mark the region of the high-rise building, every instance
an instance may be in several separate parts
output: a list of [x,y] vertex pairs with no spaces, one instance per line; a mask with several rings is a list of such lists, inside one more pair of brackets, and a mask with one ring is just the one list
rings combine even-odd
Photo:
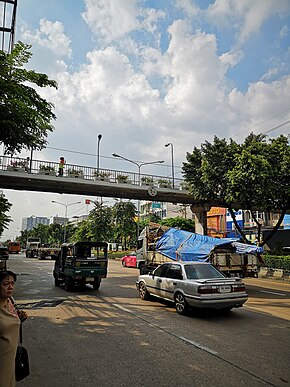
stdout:
[[52,219],[51,223],[54,224],[56,224],[65,225],[66,221],[67,223],[68,221],[69,220],[64,217],[54,216]]
[[49,225],[50,223],[50,222],[49,218],[45,217],[42,217],[32,216],[30,217],[22,218],[22,226],[21,230],[24,231],[26,230],[29,231],[31,230],[39,224]]

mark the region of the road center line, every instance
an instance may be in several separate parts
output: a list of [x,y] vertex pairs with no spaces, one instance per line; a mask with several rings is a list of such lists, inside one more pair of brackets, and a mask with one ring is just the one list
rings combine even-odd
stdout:
[[215,351],[214,351],[209,348],[202,345],[196,342],[185,338],[181,336],[179,336],[180,339],[194,346],[207,352],[211,354],[216,355],[219,353]]
[[281,293],[266,291],[260,290],[260,292],[269,294],[278,295],[285,296],[285,294]]

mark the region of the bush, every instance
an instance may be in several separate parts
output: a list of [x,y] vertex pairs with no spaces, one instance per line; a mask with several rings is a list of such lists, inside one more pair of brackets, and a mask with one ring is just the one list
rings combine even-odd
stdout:
[[112,251],[108,252],[108,258],[111,259],[121,258],[126,255],[127,255],[134,250],[130,250],[128,251]]
[[265,263],[265,266],[270,267],[268,268],[279,269],[290,270],[290,256],[284,255],[270,255],[266,254],[262,256]]

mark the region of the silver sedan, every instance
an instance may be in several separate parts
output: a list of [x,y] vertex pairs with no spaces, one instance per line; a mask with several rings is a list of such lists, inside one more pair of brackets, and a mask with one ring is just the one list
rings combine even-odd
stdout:
[[164,299],[175,302],[176,311],[180,314],[184,315],[188,313],[191,307],[229,310],[236,307],[241,307],[246,301],[248,297],[244,284],[240,278],[227,278],[212,265],[208,263],[200,262],[169,262],[161,265],[151,273],[139,276],[136,284],[141,299],[146,300],[152,295]]

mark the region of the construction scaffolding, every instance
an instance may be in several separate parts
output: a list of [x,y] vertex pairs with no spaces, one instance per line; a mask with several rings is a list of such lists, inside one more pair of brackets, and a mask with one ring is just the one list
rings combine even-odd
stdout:
[[0,33],[1,43],[0,50],[10,54],[13,49],[15,33],[16,18],[17,0],[0,0],[0,19],[1,17]]

